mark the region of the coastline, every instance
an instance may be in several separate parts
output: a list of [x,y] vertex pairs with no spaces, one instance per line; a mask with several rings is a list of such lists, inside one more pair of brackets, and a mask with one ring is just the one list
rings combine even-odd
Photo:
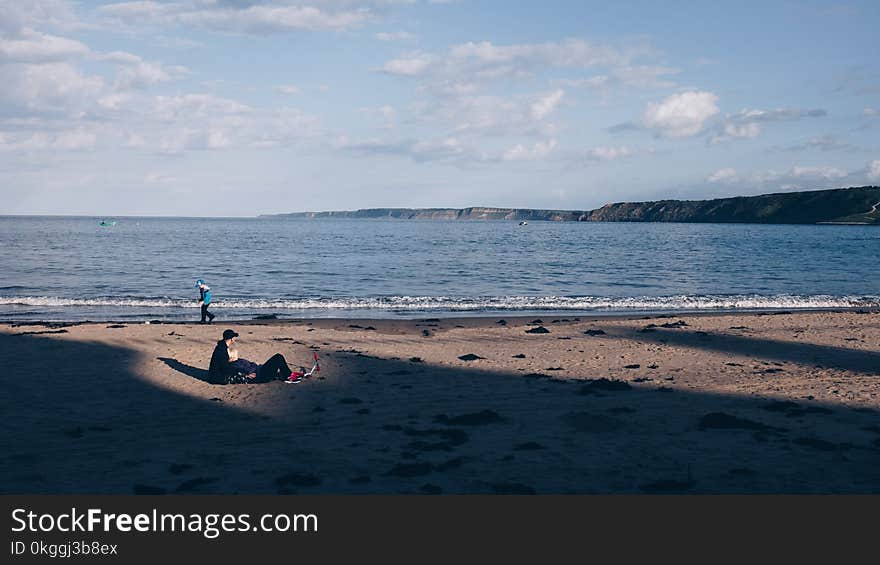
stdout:
[[[878,493],[876,466],[880,458],[880,312],[819,312],[596,317],[522,316],[404,320],[329,319],[159,324],[94,322],[63,325],[0,325],[0,350],[8,361],[0,407],[9,417],[0,483],[7,493],[461,493]],[[321,356],[321,373],[299,384],[210,385],[204,381],[210,351],[226,326],[239,331],[241,356],[259,362],[280,351],[293,368],[310,364],[313,350]]]
[[[642,320],[684,317],[721,317],[791,315],[828,313],[837,314],[880,314],[880,307],[828,308],[774,308],[702,310],[665,310],[621,312],[537,311],[529,313],[515,311],[491,313],[476,312],[471,315],[446,312],[432,312],[412,313],[404,317],[349,316],[329,317],[282,317],[272,314],[240,319],[224,319],[220,314],[211,325],[215,326],[238,325],[279,325],[316,324],[322,327],[331,327],[341,324],[354,323],[371,325],[390,323],[415,323],[438,320],[448,323],[477,327],[494,324],[499,319],[523,323],[539,318],[580,322],[597,322],[605,320]],[[0,318],[0,326],[18,327],[31,326],[55,327],[59,328],[82,325],[122,324],[129,325],[201,325],[195,320],[170,320],[155,318],[150,320],[118,318],[87,320],[68,319],[64,320],[39,320]]]

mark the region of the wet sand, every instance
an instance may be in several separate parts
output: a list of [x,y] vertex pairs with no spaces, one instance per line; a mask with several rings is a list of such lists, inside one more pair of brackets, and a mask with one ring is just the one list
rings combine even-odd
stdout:
[[[318,320],[199,324],[92,323],[72,325],[0,325],[0,351],[6,361],[0,405],[6,427],[0,455],[0,490],[9,493],[878,493],[880,482],[880,312],[813,312],[797,313],[598,318],[563,316],[397,320]],[[299,384],[210,385],[204,381],[212,347],[227,326],[241,333],[237,347],[243,357],[259,362],[280,351],[293,368],[311,365],[312,350],[321,355],[321,373]]]

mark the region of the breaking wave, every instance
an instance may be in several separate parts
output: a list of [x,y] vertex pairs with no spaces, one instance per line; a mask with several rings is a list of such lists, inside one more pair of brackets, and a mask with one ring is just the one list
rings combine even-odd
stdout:
[[[455,297],[435,296],[341,297],[306,297],[290,299],[230,298],[216,301],[211,307],[216,310],[277,311],[336,311],[414,312],[547,311],[594,311],[605,312],[687,310],[823,309],[828,308],[880,308],[880,296],[784,295],[681,295],[663,297],[523,296]],[[35,296],[13,297],[0,297],[0,306],[26,306],[30,308],[61,308],[65,309],[96,308],[123,311],[130,308],[167,309],[195,309],[199,307],[192,299],[126,297],[70,298]]]

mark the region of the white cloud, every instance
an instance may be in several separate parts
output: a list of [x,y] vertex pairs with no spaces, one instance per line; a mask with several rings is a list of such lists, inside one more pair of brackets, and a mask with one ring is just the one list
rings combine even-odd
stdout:
[[853,145],[839,141],[838,138],[832,135],[823,135],[810,138],[803,143],[786,147],[780,149],[787,151],[801,151],[813,149],[818,149],[822,151],[832,151],[836,150],[847,151],[853,151],[858,149]]
[[672,95],[657,103],[650,103],[644,113],[643,118],[643,125],[658,135],[669,138],[681,138],[690,137],[699,133],[703,130],[705,122],[720,111],[716,105],[718,98],[714,93],[703,91],[691,91]]
[[219,97],[209,94],[188,94],[175,96],[156,96],[154,103],[154,115],[158,120],[169,121],[181,119],[187,119],[213,117],[227,115],[245,114],[253,111],[253,108],[236,101]]
[[591,149],[586,152],[587,158],[592,160],[609,161],[632,156],[635,155],[635,151],[625,146],[617,147],[603,147],[599,146]]
[[42,33],[24,27],[17,36],[6,38],[0,37],[0,63],[16,62],[21,63],[40,63],[64,61],[89,54],[88,46],[78,41]]
[[550,140],[537,142],[530,148],[521,144],[518,144],[504,152],[501,158],[502,161],[532,161],[546,158],[553,150],[558,143],[554,138]]
[[279,85],[275,87],[275,91],[285,94],[291,95],[300,94],[300,89],[294,85],[288,84],[286,85]]
[[732,183],[740,179],[736,170],[732,168],[724,168],[717,171],[708,177],[707,181],[711,183]]
[[875,117],[880,116],[880,110],[870,107],[865,107],[862,112],[863,116],[868,117]]
[[74,3],[68,0],[6,0],[0,3],[0,31],[17,32],[24,28],[36,26],[40,27],[51,26],[57,28],[69,29],[80,27],[81,23],[75,14]]
[[861,173],[853,173],[837,167],[829,166],[795,166],[786,171],[769,170],[759,171],[748,174],[740,174],[735,168],[723,168],[710,175],[706,180],[711,183],[740,186],[749,190],[785,190],[801,188],[823,188],[836,187],[843,179],[856,177]]
[[102,77],[84,75],[73,66],[67,63],[47,63],[36,65],[23,64],[9,65],[0,65],[0,83],[3,87],[0,91],[0,102],[20,111],[42,113],[46,112],[76,114],[87,108],[103,90],[104,84]]
[[0,150],[9,151],[73,150],[92,149],[97,143],[97,132],[84,128],[79,128],[73,130],[53,132],[49,131],[41,131],[20,133],[0,132]]
[[161,63],[146,61],[136,55],[127,52],[115,51],[101,55],[97,59],[117,65],[117,75],[113,86],[118,90],[126,90],[146,87],[163,82],[169,81],[174,77],[182,75],[188,72],[187,68],[180,66],[165,67]]
[[416,39],[417,36],[409,32],[403,31],[397,32],[380,32],[375,34],[376,38],[382,41],[407,41]]
[[[564,41],[535,44],[516,44],[499,46],[488,42],[471,42],[453,46],[445,54],[431,54],[423,52],[408,53],[385,63],[380,70],[388,74],[404,76],[429,76],[437,81],[474,82],[488,82],[511,77],[524,77],[549,68],[625,67],[636,56],[643,51],[638,49],[623,50],[604,45],[590,43],[581,39],[569,39]],[[623,75],[628,71],[620,71]]]
[[118,110],[127,102],[131,100],[131,95],[123,93],[113,93],[100,97],[97,101],[100,107],[110,110]]
[[733,123],[726,123],[721,125],[721,133],[713,137],[710,141],[712,144],[719,143],[725,140],[737,138],[756,138],[760,133],[761,129],[758,123],[751,122],[739,124]]
[[355,142],[344,140],[337,144],[337,148],[359,155],[386,155],[407,157],[417,162],[445,161],[458,162],[480,160],[476,153],[465,145],[459,138],[452,137],[430,140],[404,140],[396,142],[388,142],[377,139]]
[[414,53],[403,57],[386,62],[382,69],[383,72],[394,75],[407,76],[420,76],[427,72],[433,61],[431,57],[426,54],[420,53]]
[[827,166],[815,167],[807,167],[795,166],[790,170],[790,175],[795,178],[815,178],[829,180],[841,179],[848,176],[848,172],[840,168]]
[[532,117],[537,120],[542,120],[553,112],[562,100],[565,94],[564,90],[558,89],[541,97],[540,97],[532,103],[530,110]]
[[867,170],[867,178],[872,182],[876,182],[880,181],[880,160],[873,160],[868,163]]
[[[131,25],[181,25],[199,27],[220,31],[253,34],[262,34],[312,30],[317,31],[343,31],[357,27],[373,18],[373,12],[368,1],[350,9],[326,10],[313,6],[282,3],[247,3],[200,1],[161,3],[149,1],[136,1],[103,5],[98,10],[101,14],[114,20]],[[381,5],[389,2],[377,2]]]
[[773,110],[746,109],[734,114],[728,114],[717,127],[717,131],[709,140],[709,144],[717,144],[740,138],[756,138],[761,132],[762,124],[773,122],[794,121],[806,118],[815,118],[827,116],[827,112],[822,109],[803,109],[780,108]]
[[160,172],[154,171],[148,173],[144,178],[144,182],[147,184],[171,184],[177,182],[178,179],[172,175]]
[[611,69],[608,73],[580,79],[563,79],[558,81],[561,85],[576,87],[585,87],[597,90],[605,90],[620,87],[645,89],[658,88],[669,88],[674,87],[675,83],[662,77],[677,74],[681,71],[675,68],[662,66],[624,66]]

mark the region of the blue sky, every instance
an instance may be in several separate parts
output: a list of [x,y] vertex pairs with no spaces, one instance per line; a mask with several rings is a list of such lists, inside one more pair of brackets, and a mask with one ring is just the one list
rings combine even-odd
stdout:
[[50,0],[0,1],[0,214],[29,214],[240,216],[293,211],[393,207],[454,207],[477,206],[589,209],[611,202],[668,198],[702,198],[880,183],[880,42],[876,39],[880,10],[878,2],[664,2],[352,0],[197,0],[113,2]]

